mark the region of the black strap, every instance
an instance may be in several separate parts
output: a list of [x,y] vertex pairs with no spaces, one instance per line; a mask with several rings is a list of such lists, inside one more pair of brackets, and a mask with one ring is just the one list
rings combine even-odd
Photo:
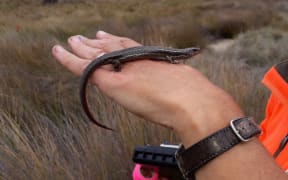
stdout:
[[230,125],[224,128],[209,136],[203,140],[197,143],[185,150],[182,145],[176,154],[176,158],[178,162],[178,165],[183,174],[186,179],[192,178],[197,170],[206,164],[213,159],[227,151],[240,142],[247,141],[254,136],[261,133],[261,131],[257,124],[250,118],[242,118],[231,121]]
[[278,148],[273,155],[274,158],[277,158],[282,151],[285,147],[288,142],[288,133],[282,140],[280,143]]

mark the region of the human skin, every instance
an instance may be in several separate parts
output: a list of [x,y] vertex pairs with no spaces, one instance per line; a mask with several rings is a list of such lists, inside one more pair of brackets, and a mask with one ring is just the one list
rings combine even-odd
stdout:
[[[228,125],[230,120],[244,116],[243,112],[238,106],[230,95],[212,83],[203,75],[193,67],[182,64],[170,64],[166,62],[157,62],[149,60],[142,60],[123,64],[121,72],[114,72],[112,66],[108,65],[102,67],[96,70],[90,78],[90,82],[97,86],[102,92],[131,112],[150,121],[174,130],[181,140],[185,148],[192,145],[216,131],[221,129]],[[268,180],[275,179],[287,179],[286,175],[283,173],[263,147],[256,138],[248,143],[243,143],[238,145],[209,163],[197,171],[196,175],[198,180],[205,179],[225,179],[254,179]],[[53,47],[52,52],[57,61],[73,73],[80,76],[83,72],[86,66],[94,59],[99,56],[113,51],[136,46],[140,46],[140,44],[130,39],[116,36],[100,31],[96,35],[96,39],[89,39],[79,35],[73,36],[68,39],[68,43],[72,50],[72,53],[57,44]]]

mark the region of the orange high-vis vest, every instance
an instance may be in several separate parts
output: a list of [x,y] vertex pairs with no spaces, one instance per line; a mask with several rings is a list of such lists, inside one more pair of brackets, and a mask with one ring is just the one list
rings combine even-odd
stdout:
[[[264,133],[260,137],[261,142],[262,142],[272,156],[276,152],[278,148],[282,141],[283,145],[283,138],[287,140],[288,130],[288,62],[283,62],[273,67],[268,71],[264,77],[262,82],[270,89],[271,95],[268,101],[266,108],[266,116],[264,120],[261,124],[261,127]],[[288,168],[288,143],[282,150],[277,157],[276,160],[279,165],[283,170],[287,172]]]

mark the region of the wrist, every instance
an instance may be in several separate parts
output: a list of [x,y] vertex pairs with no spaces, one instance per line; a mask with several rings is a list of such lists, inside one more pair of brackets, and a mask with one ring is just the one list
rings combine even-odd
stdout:
[[229,124],[217,131],[204,138],[200,141],[194,144],[188,148],[182,146],[176,153],[176,158],[179,166],[185,178],[189,178],[194,176],[197,170],[201,168],[208,163],[229,150],[238,144],[242,144],[246,142],[251,141],[253,137],[259,135],[261,132],[261,130],[251,117],[243,117],[231,120]]
[[223,106],[219,106],[216,108],[205,108],[210,110],[208,111],[192,112],[188,111],[183,114],[181,121],[179,121],[174,129],[176,133],[179,137],[184,147],[189,147],[194,144],[213,133],[221,129],[229,124],[232,119],[236,119],[245,115],[238,106],[233,102],[229,105]]
[[221,118],[215,118],[209,122],[204,123],[204,121],[200,121],[202,122],[198,125],[197,126],[193,125],[188,125],[178,131],[176,129],[176,132],[181,140],[182,143],[185,148],[189,147],[194,144],[200,141],[200,140],[221,129],[229,124],[230,120],[245,116],[242,114],[236,114],[230,117],[228,116]]

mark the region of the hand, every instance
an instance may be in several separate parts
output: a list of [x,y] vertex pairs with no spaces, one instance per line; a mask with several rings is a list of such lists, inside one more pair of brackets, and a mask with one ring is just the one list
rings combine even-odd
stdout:
[[[136,114],[148,120],[173,129],[180,137],[185,147],[188,146],[205,137],[213,132],[226,126],[231,119],[244,116],[242,112],[230,96],[222,90],[213,84],[197,70],[189,66],[181,64],[171,64],[164,62],[160,62],[145,60],[130,62],[123,65],[121,72],[114,72],[112,66],[107,65],[97,69],[91,78],[91,82],[97,86],[101,91],[131,112]],[[68,41],[73,53],[69,52],[59,45],[54,46],[52,51],[54,56],[62,65],[75,74],[80,75],[89,63],[98,56],[114,51],[135,46],[140,46],[140,44],[130,39],[116,36],[101,31],[96,34],[96,39],[89,39],[82,36],[72,36]]]

